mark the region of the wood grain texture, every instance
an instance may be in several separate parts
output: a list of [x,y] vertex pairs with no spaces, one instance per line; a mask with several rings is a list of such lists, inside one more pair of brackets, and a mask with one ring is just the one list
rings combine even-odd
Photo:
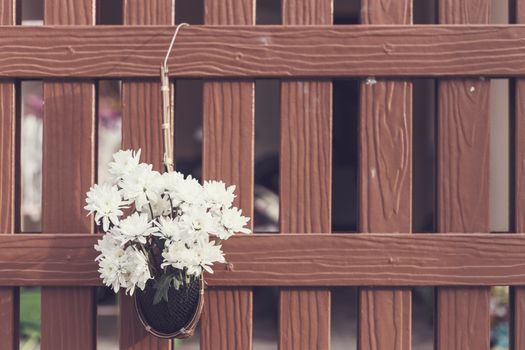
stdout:
[[122,149],[141,149],[141,160],[153,164],[154,169],[158,171],[163,171],[163,166],[162,161],[163,157],[162,124],[162,110],[160,84],[158,81],[123,81],[121,93],[122,113]]
[[[56,233],[78,232],[93,233],[94,229],[91,217],[87,217],[84,210],[85,194],[95,179],[95,91],[93,82],[81,81],[69,82],[45,81],[43,85],[44,107],[43,140],[42,199],[42,227],[44,231]],[[68,287],[54,288],[46,287],[41,290],[41,350],[68,349],[94,349],[96,345],[96,309],[94,288]],[[73,2],[66,0],[47,0],[44,5],[44,25],[93,25],[95,21],[94,1],[90,0]]]
[[[253,81],[237,82],[228,82],[213,81],[203,83],[203,174],[205,179],[219,179],[236,186],[237,197],[234,203],[248,216],[253,218],[254,164],[254,115],[255,85]],[[201,326],[201,349],[248,350],[252,349],[253,297],[251,289],[209,289],[206,294]],[[255,0],[204,0],[204,20],[206,24],[225,25],[255,25]]]
[[[455,25],[363,26],[193,26],[183,29],[177,39],[176,52],[168,62],[171,77],[274,77],[279,78],[302,77],[365,77],[370,76],[415,77],[470,76],[501,77],[525,76],[525,44],[522,39],[525,35],[524,25],[502,26]],[[0,26],[0,78],[10,77],[31,78],[54,77],[113,77],[118,78],[141,77],[157,78],[159,62],[163,59],[173,33],[173,26],[144,26],[48,27],[33,27],[15,28]]]
[[[123,0],[123,17],[124,25],[159,25],[164,24],[169,25],[174,23],[175,13],[175,0],[150,0],[146,1],[140,0]],[[159,67],[160,60],[157,65]]]
[[[361,232],[411,232],[412,220],[412,83],[405,81],[376,81],[361,82],[360,133],[360,211],[359,228]],[[410,289],[385,289],[363,288],[359,294],[359,326],[358,349],[363,350],[409,350],[412,346],[412,308]],[[413,13],[412,0],[362,0],[361,23],[370,25],[385,24],[412,24]]]
[[[281,82],[281,134],[280,157],[280,232],[324,232],[329,233],[331,229],[331,214],[332,106],[332,82],[307,81]],[[279,349],[330,349],[330,291],[326,289],[310,289],[284,289],[280,290],[279,311]],[[282,0],[282,21],[284,25],[301,25],[332,24],[333,14],[332,0]]]
[[[438,209],[437,230],[444,232],[489,232],[489,147],[490,138],[489,103],[490,81],[476,80],[440,80],[438,90],[438,164],[437,185]],[[441,350],[488,350],[490,346],[489,288],[443,288],[437,290],[436,313],[436,349]],[[439,3],[439,23],[454,24],[489,24],[491,2],[487,0],[463,0],[459,1],[445,0]]]
[[[213,287],[226,286],[359,286],[365,285],[382,287],[395,286],[479,286],[502,285],[525,286],[525,264],[522,259],[525,252],[525,235],[511,234],[438,234],[434,235],[418,234],[368,234],[364,235],[340,234],[285,234],[276,234],[239,235],[224,243],[225,254],[233,266],[229,271],[223,266],[216,266],[215,274],[206,276],[208,285]],[[92,248],[100,235],[70,234],[30,234],[0,235],[0,286],[76,286],[97,286],[101,284],[94,259],[97,254]]]
[[[510,221],[515,231],[518,232],[525,228],[525,79],[516,79],[514,83],[514,106],[510,107],[514,109],[514,141],[513,149],[514,159],[510,161],[514,165],[513,183],[510,188],[514,190],[514,210],[511,214]],[[511,289],[511,297],[510,302],[511,312],[510,335],[510,343],[511,349],[515,350],[525,348],[525,287],[516,287]],[[525,23],[525,0],[515,0],[513,3],[515,7],[515,17],[516,23]]]
[[[84,207],[86,193],[95,180],[95,117],[94,110],[95,92],[93,83],[83,82],[44,82],[44,112],[42,210],[42,224],[43,230],[54,233],[83,232],[87,233],[94,232],[92,218],[87,216]],[[95,311],[94,290],[90,288],[71,287],[69,288],[42,288],[42,304],[41,308],[42,318],[42,349],[93,349],[95,345]]]
[[[160,87],[159,71],[155,80],[123,80],[121,87],[122,119],[122,149],[141,149],[141,161],[153,164],[155,170],[163,171],[162,161],[163,157],[162,120],[162,99]],[[120,350],[168,350],[174,346],[170,340],[157,338],[147,332],[136,314],[133,297],[120,293],[120,327],[119,346]],[[123,0],[123,15],[124,25],[172,25],[174,22],[175,0],[154,0],[150,1],[134,0]],[[160,58],[155,65],[158,71],[161,61]]]
[[[15,208],[17,204],[18,186],[16,172],[17,164],[16,133],[17,115],[15,101],[15,81],[0,81],[0,163],[2,167],[0,171],[0,234],[13,234],[16,230],[16,216],[18,212]],[[0,331],[0,350],[17,350],[19,346],[19,291],[17,287],[0,287],[0,318],[1,322]],[[16,25],[16,14],[17,2],[13,0],[0,0],[0,25]]]

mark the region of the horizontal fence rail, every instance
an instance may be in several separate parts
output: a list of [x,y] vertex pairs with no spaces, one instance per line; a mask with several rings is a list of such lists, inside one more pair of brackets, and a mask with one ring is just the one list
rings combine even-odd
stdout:
[[[224,243],[225,254],[230,265],[216,268],[214,275],[208,275],[206,279],[209,286],[441,286],[525,285],[525,235],[507,234],[378,234],[357,235],[353,234],[310,234],[292,235],[258,234],[251,236],[240,236]],[[92,247],[101,235],[77,234],[18,234],[0,236],[0,286],[29,286],[33,285],[54,286],[97,286],[101,284],[94,259],[98,253]]]
[[[293,77],[341,77],[390,76],[394,77],[453,76],[513,77],[525,75],[525,25],[452,25],[340,26],[262,26],[193,26],[182,29],[169,62],[170,75],[174,77],[227,78],[268,77],[288,78]],[[86,77],[122,78],[159,76],[159,67],[174,30],[173,26],[41,26],[37,27],[15,26],[0,26],[0,78],[53,78]]]

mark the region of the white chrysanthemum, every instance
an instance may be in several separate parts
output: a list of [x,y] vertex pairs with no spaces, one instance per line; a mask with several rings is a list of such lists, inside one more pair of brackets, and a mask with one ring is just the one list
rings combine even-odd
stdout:
[[188,275],[199,277],[203,270],[213,273],[211,266],[216,262],[224,263],[225,262],[221,247],[211,242],[204,240],[200,240],[190,246],[181,242],[175,242],[169,243],[162,254],[164,261],[161,265],[162,267],[171,266],[180,270],[185,270]]
[[98,260],[105,258],[118,259],[124,254],[124,251],[120,243],[120,242],[112,232],[112,231],[107,232],[109,233],[104,234],[94,247],[96,251],[102,253],[95,259]]
[[225,184],[221,181],[206,181],[203,186],[204,198],[206,205],[211,208],[230,208],[235,197],[234,192],[236,187],[234,185],[226,188]]
[[114,176],[117,180],[130,173],[138,166],[140,158],[141,150],[139,149],[138,151],[128,150],[121,150],[113,154],[113,160],[115,161],[109,163],[109,173]]
[[87,205],[84,208],[89,211],[89,214],[95,213],[95,221],[98,225],[102,224],[104,231],[108,231],[110,224],[117,225],[119,224],[119,217],[124,214],[121,209],[128,203],[122,199],[122,198],[117,187],[109,184],[102,184],[100,185],[96,184],[88,191],[86,201]]
[[179,219],[183,228],[190,233],[192,232],[199,233],[210,234],[217,230],[216,220],[214,220],[213,216],[209,213],[205,207],[201,206],[193,206],[186,209]]
[[175,202],[184,204],[182,206],[185,208],[192,205],[201,205],[204,199],[203,194],[203,189],[200,183],[194,178],[193,179],[190,174],[173,192],[170,196]]
[[149,219],[147,214],[141,213],[136,212],[121,221],[119,226],[114,228],[114,232],[117,238],[121,243],[123,245],[131,241],[143,244],[145,244],[149,236],[158,231],[158,228],[152,225],[152,223]]
[[99,261],[99,271],[104,284],[112,288],[116,294],[120,288],[126,289],[126,293],[133,294],[136,287],[144,289],[147,281],[151,278],[148,262],[146,257],[143,252],[138,251],[132,247],[129,247],[124,250],[121,249],[122,254],[114,255],[104,255]]
[[234,207],[233,208],[223,209],[221,212],[219,217],[220,223],[218,230],[212,233],[219,237],[220,239],[225,240],[232,236],[233,234],[238,233],[252,233],[249,229],[245,227],[249,221],[249,218],[242,216],[242,211]]
[[176,172],[162,173],[162,177],[164,184],[164,188],[166,192],[171,200],[171,206],[175,207],[179,206],[181,202],[180,196],[178,194],[179,189],[184,185],[184,176],[182,173],[174,171]]
[[140,288],[143,291],[148,280],[152,278],[150,271],[147,257],[142,252],[129,247],[127,254],[126,269],[129,273],[128,278],[128,285],[126,288],[126,292],[131,296],[134,292],[136,287]]
[[147,205],[149,201],[157,201],[160,197],[163,187],[162,175],[156,171],[152,171],[152,165],[141,163],[126,175],[124,175],[119,183],[124,198],[134,201],[136,208],[141,208],[145,205]]
[[156,224],[159,229],[160,230],[153,235],[172,241],[180,241],[182,238],[182,234],[185,232],[179,221],[166,217],[161,216]]
[[158,197],[158,199],[154,201],[151,201],[147,204],[142,207],[139,211],[147,214],[150,220],[154,219],[161,216],[168,216],[171,209],[171,205],[169,201],[166,197]]

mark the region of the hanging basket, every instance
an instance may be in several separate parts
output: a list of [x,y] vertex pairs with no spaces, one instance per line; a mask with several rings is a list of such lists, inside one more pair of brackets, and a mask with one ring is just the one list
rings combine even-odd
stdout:
[[168,301],[162,300],[156,304],[153,303],[155,290],[151,281],[146,285],[144,291],[138,290],[135,295],[135,303],[137,312],[140,320],[148,332],[158,337],[165,338],[172,338],[185,339],[193,336],[203,308],[204,298],[204,279],[200,278],[180,287],[179,290],[171,287],[168,293]]

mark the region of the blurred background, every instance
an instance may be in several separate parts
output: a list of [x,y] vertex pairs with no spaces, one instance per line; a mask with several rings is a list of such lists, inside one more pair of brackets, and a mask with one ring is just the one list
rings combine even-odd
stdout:
[[[333,207],[332,228],[334,232],[358,232],[358,145],[359,79],[337,80],[333,81]],[[280,80],[256,80],[255,180],[254,224],[256,232],[277,232],[279,220],[279,136]],[[413,130],[413,232],[431,233],[435,231],[435,161],[436,81],[432,79],[418,79],[414,81]],[[42,81],[23,81],[21,87],[22,231],[36,233],[41,231],[42,105]],[[492,79],[491,100],[491,230],[496,233],[509,231],[509,81]],[[201,175],[202,131],[202,80],[176,80],[176,156],[178,171],[198,177]],[[120,80],[100,80],[98,84],[98,181],[104,181],[111,155],[120,148],[121,130]],[[332,350],[356,349],[357,319],[357,288],[332,288]],[[254,288],[254,350],[277,349],[278,325],[278,287]],[[413,288],[413,349],[418,350],[433,350],[434,336],[434,288]],[[116,296],[107,288],[98,288],[98,348],[102,350],[118,349],[118,301]],[[40,288],[23,288],[21,292],[21,350],[39,349],[40,327]],[[508,286],[492,287],[491,310],[492,333],[491,343],[494,350],[508,349],[509,313]],[[176,0],[176,23],[203,24],[203,0]],[[359,24],[360,0],[334,0],[334,24]],[[103,0],[98,3],[98,25],[122,24],[122,0]],[[257,0],[257,24],[281,24],[280,0]],[[436,0],[414,0],[414,22],[418,24],[436,24]],[[22,0],[23,25],[42,25],[42,0]],[[508,23],[508,5],[506,1],[493,0],[493,23]],[[176,343],[176,349],[198,349],[199,334],[192,339]]]

